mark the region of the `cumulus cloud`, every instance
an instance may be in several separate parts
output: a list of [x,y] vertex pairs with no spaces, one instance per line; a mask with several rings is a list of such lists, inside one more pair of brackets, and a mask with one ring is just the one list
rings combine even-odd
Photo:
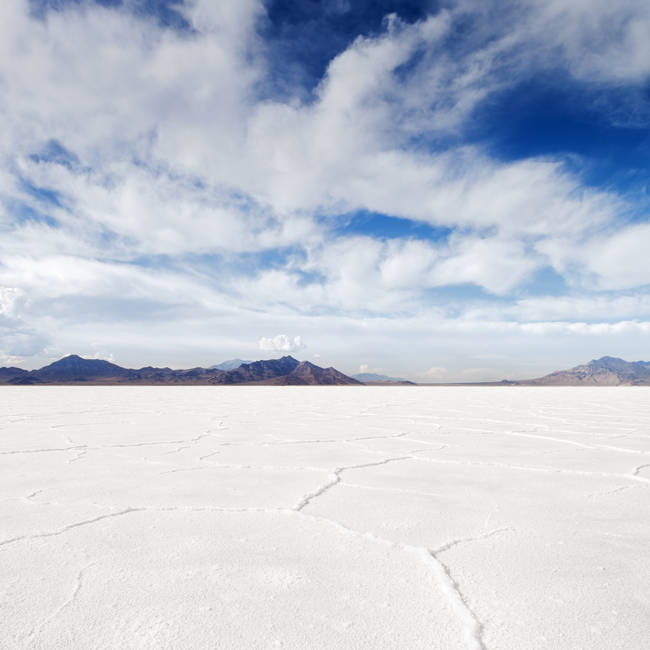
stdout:
[[303,342],[301,336],[296,336],[292,338],[283,334],[281,334],[274,337],[262,337],[258,343],[259,350],[272,351],[294,352],[304,348],[307,346]]

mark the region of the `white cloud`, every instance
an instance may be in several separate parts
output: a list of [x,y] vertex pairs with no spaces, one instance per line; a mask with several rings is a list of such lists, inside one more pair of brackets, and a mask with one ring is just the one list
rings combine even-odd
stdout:
[[542,267],[544,263],[540,256],[533,251],[527,251],[524,242],[516,240],[508,240],[496,237],[483,239],[473,238],[454,238],[455,254],[450,255],[432,270],[432,285],[449,285],[463,283],[471,283],[481,286],[494,293],[504,293],[520,284],[534,271]]
[[528,4],[534,7],[530,26],[533,38],[561,46],[572,72],[578,76],[589,80],[626,81],[643,80],[650,72],[650,6],[643,0],[620,0],[615,3],[604,0],[553,0],[549,1],[529,0]]
[[303,342],[301,336],[296,336],[292,338],[283,334],[281,334],[271,338],[263,337],[259,340],[258,344],[259,350],[272,351],[294,352],[304,348],[307,346]]
[[[40,21],[29,17],[29,2],[17,0],[0,6],[0,117],[5,127],[0,149],[0,218],[0,285],[0,311],[23,338],[52,331],[65,350],[62,324],[78,320],[77,338],[89,330],[105,332],[100,349],[153,344],[120,324],[126,319],[157,324],[161,351],[172,336],[158,320],[162,310],[170,331],[189,321],[188,337],[199,347],[211,339],[197,318],[223,329],[224,342],[254,341],[258,331],[301,331],[310,339],[327,337],[312,319],[326,317],[333,332],[348,328],[350,336],[333,336],[323,354],[335,360],[334,349],[351,356],[367,327],[367,344],[390,350],[388,333],[401,329],[413,347],[430,345],[431,332],[443,332],[449,341],[468,332],[472,340],[503,332],[519,336],[594,336],[643,331],[647,308],[643,285],[650,283],[648,224],[620,225],[629,207],[617,194],[589,188],[558,159],[497,162],[477,146],[448,146],[443,152],[412,145],[417,138],[461,136],[468,116],[491,93],[547,68],[560,69],[591,83],[635,82],[648,75],[648,4],[633,0],[615,4],[597,0],[506,3],[457,2],[430,19],[407,26],[392,18],[384,32],[354,41],[331,62],[311,102],[257,94],[267,72],[267,53],[255,29],[264,7],[260,1],[192,2],[181,8],[194,30],[183,36],[124,9],[72,4]],[[578,293],[590,289],[588,296],[528,298],[447,307],[427,299],[427,289],[470,283],[507,299],[549,265]],[[361,209],[451,229],[451,235],[432,242],[408,236],[392,239],[331,233],[332,218]],[[77,157],[70,165],[33,156],[55,139]],[[290,351],[300,348],[294,337],[262,338],[260,349]],[[461,19],[472,34],[452,55],[445,47]],[[17,219],[7,206],[14,202],[57,220]],[[55,191],[60,205],[45,202],[25,184]],[[596,291],[636,290],[637,298],[592,295]],[[281,250],[271,262],[261,254]],[[496,8],[501,20],[487,20]]]

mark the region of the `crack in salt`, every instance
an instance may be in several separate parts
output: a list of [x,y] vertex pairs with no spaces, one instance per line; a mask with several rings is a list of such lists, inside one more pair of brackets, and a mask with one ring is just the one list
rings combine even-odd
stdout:
[[341,481],[341,475],[346,471],[354,469],[360,469],[384,465],[393,462],[411,460],[412,456],[402,456],[398,457],[394,457],[371,463],[367,463],[354,465],[344,466],[335,468],[334,472],[329,475],[329,480],[313,492],[306,495],[301,499],[294,509],[297,513],[301,511],[315,499],[324,494],[336,485]]
[[430,565],[448,602],[462,623],[464,630],[464,638],[466,647],[470,650],[486,650],[483,638],[484,626],[468,603],[459,586],[452,576],[449,568],[439,559],[434,551],[428,549],[413,547],[405,547],[419,554],[424,562]]
[[73,529],[93,524],[106,519],[118,517],[136,512],[141,512],[145,508],[126,508],[128,509],[102,515],[94,518],[70,524],[56,531],[19,536],[0,541],[0,546],[4,546],[21,541],[31,539],[47,538],[57,536],[65,533]]
[[[339,529],[375,542],[405,551],[418,557],[433,573],[445,598],[464,626],[465,645],[469,650],[486,650],[482,639],[483,625],[469,605],[452,575],[448,566],[439,559],[439,554],[458,544],[487,538],[505,530],[513,530],[507,528],[497,529],[476,537],[454,539],[435,550],[397,543],[378,536],[371,532],[363,532],[350,528],[335,520],[325,517],[308,514],[302,511],[310,502],[341,481],[340,475],[347,470],[383,465],[393,462],[412,459],[408,457],[396,457],[373,463],[341,467],[336,469],[331,480],[313,493],[303,498],[296,508],[291,509],[250,507],[244,508],[210,507],[141,507],[131,508],[70,524],[57,531],[17,537],[0,542],[1,546],[27,539],[54,537],[65,533],[72,529],[137,512],[191,512],[291,514],[326,523]],[[32,638],[48,623],[55,618],[77,598],[82,586],[83,573],[90,565],[80,571],[72,595],[49,617],[31,631],[27,638]]]
[[511,527],[503,527],[475,536],[459,538],[455,538],[435,549],[430,551],[432,553],[436,556],[449,550],[457,545],[487,539],[502,532],[515,531],[515,529]]
[[52,448],[31,449],[23,450],[14,450],[0,451],[0,455],[30,454],[35,453],[61,452],[72,451],[78,451],[88,448],[84,445],[80,445],[72,447]]
[[452,539],[436,549],[421,549],[420,553],[425,550],[428,555],[436,564],[437,577],[442,588],[446,593],[448,601],[456,611],[458,616],[463,620],[465,628],[465,642],[468,649],[473,650],[485,650],[485,645],[483,641],[484,625],[469,604],[460,587],[452,575],[450,567],[440,559],[439,555],[460,544],[483,540],[506,531],[514,531],[513,527],[502,527],[477,536]]
[[70,464],[78,461],[86,456],[88,452],[88,449],[83,449],[78,452],[77,456],[69,460],[68,459],[68,464]]
[[174,454],[179,453],[184,450],[187,449],[191,448],[191,445],[181,445],[175,449],[164,453],[160,454],[160,456],[165,456]]
[[[370,532],[364,532],[350,528],[339,522],[325,517],[310,514],[294,509],[291,513],[315,521],[324,522],[345,532],[379,544],[404,551],[417,557],[424,565],[428,567],[436,580],[442,593],[451,608],[459,619],[464,630],[464,641],[468,650],[487,650],[482,638],[483,632],[483,625],[467,602],[458,585],[451,575],[449,568],[436,556],[436,552],[426,548],[397,543]],[[489,534],[495,534],[500,531],[493,531]]]

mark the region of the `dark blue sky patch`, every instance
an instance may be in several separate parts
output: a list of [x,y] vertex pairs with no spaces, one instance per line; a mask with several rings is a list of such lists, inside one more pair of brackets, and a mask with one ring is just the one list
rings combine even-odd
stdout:
[[650,131],[636,126],[624,126],[610,119],[616,103],[624,101],[622,96],[617,99],[606,87],[597,89],[578,84],[558,72],[526,81],[495,95],[478,107],[468,124],[467,140],[487,147],[491,155],[503,161],[521,160],[532,157],[546,157],[564,160],[572,171],[579,174],[585,184],[622,192],[650,182]]
[[437,242],[446,240],[453,230],[448,228],[438,227],[422,222],[366,211],[358,211],[353,213],[339,216],[335,221],[333,228],[334,234],[338,236],[363,235],[383,239],[407,238],[424,240]]
[[308,95],[321,80],[331,60],[349,46],[357,37],[375,35],[383,30],[385,17],[392,13],[397,14],[403,22],[412,23],[438,11],[440,3],[436,0],[266,0],[267,17],[260,23],[259,30],[267,45],[272,77],[276,90],[292,93],[301,89]]
[[188,30],[191,28],[189,24],[182,14],[177,10],[184,4],[182,0],[140,0],[133,5],[133,10],[136,15],[153,16],[157,18],[159,23],[163,26],[178,30]]

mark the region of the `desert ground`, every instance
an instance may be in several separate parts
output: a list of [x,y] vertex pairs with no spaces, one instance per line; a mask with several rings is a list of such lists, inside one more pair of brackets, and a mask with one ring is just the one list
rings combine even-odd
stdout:
[[0,390],[0,648],[241,648],[642,649],[650,638],[650,388],[404,387],[5,387]]

